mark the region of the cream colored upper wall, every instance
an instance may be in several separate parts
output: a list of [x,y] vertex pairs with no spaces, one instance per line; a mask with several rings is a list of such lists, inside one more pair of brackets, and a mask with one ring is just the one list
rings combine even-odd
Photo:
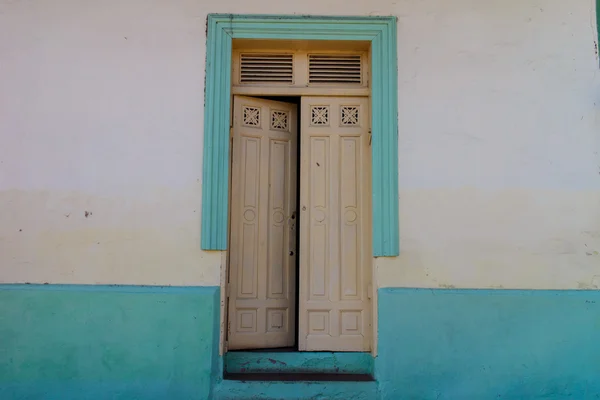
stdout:
[[377,260],[378,281],[386,286],[575,288],[600,286],[600,133],[600,81],[594,48],[593,1],[531,0],[497,0],[325,2],[160,1],[67,1],[0,2],[0,282],[101,283],[219,285],[220,253],[199,250],[205,45],[205,20],[208,12],[305,14],[398,15],[399,95],[399,141],[401,257]]
[[0,148],[0,282],[97,283],[219,285],[220,254],[200,251],[200,218],[201,196],[205,20],[207,9],[193,2],[99,1],[53,1],[9,2],[0,0],[0,129],[3,144]]
[[413,3],[415,7],[399,12],[399,164],[401,257],[377,260],[378,280],[381,286],[543,288],[600,288],[600,80],[594,45],[595,34],[593,1],[453,1]]

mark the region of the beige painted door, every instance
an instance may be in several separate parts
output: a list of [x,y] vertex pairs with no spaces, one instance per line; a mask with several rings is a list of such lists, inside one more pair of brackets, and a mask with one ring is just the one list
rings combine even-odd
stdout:
[[293,104],[236,96],[234,100],[234,116],[232,162],[231,237],[229,278],[228,349],[238,349],[287,347],[295,344],[295,258],[297,159],[297,109]]
[[368,98],[332,97],[303,97],[301,107],[301,135],[300,240],[299,349],[307,351],[369,351],[371,347],[371,242],[370,189],[371,175]]

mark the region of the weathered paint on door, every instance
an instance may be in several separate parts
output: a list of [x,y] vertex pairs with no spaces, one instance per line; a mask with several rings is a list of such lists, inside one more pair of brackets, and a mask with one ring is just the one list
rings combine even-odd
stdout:
[[371,171],[368,98],[342,97],[303,97],[301,107],[301,138],[300,241],[299,349],[310,351],[328,350],[333,351],[369,351],[371,347],[371,305],[369,289],[371,282],[371,198]]
[[297,157],[297,109],[293,104],[236,96],[234,100],[234,117],[232,163],[231,247],[229,275],[229,302],[228,349],[271,348],[292,346],[295,342],[295,269]]

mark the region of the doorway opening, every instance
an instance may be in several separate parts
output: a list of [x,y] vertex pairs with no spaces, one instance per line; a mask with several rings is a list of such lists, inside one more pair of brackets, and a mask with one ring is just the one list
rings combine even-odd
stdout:
[[[232,61],[231,158],[229,252],[227,259],[226,290],[225,373],[248,373],[283,372],[362,374],[372,370],[373,303],[372,298],[371,188],[371,157],[369,79],[369,53],[364,43],[340,43],[277,41],[267,43],[244,40],[234,44]],[[313,366],[307,370],[297,362],[309,357]],[[349,364],[358,368],[344,369]]]

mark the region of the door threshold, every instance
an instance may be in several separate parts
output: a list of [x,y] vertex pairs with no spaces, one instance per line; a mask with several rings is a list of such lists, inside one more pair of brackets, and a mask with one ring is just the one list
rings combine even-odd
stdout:
[[370,382],[374,381],[373,376],[365,374],[331,374],[309,373],[235,373],[233,374],[226,374],[224,377],[225,380],[231,380],[244,382],[251,381],[266,381],[289,382]]
[[310,374],[333,375],[363,375],[372,376],[374,360],[371,353],[353,352],[270,352],[236,351],[226,353],[224,359],[225,375],[233,375],[242,374],[246,375],[257,374]]
[[258,349],[238,350],[228,350],[228,352],[235,353],[295,353],[299,351],[297,348],[293,347],[283,347],[279,348]]

